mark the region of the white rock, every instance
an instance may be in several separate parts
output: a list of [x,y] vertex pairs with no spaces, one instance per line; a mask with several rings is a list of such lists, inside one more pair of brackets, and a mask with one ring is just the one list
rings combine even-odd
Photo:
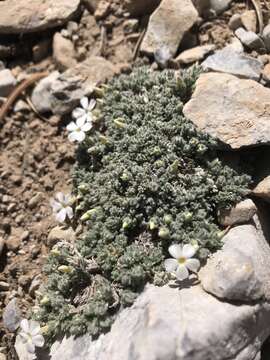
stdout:
[[0,97],[6,97],[9,95],[16,85],[16,80],[12,73],[9,69],[2,69],[4,70],[0,70]]
[[44,1],[36,0],[9,0],[7,1],[0,1],[0,34],[17,34],[28,33],[42,30],[63,25],[65,23],[74,15],[78,8],[81,0],[42,0]]
[[52,228],[48,235],[48,240],[47,242],[49,246],[53,246],[54,245],[58,243],[56,242],[65,241],[71,243],[72,243],[76,240],[76,236],[75,233],[71,227],[67,228],[66,228],[63,226],[57,226],[53,228]]
[[207,73],[200,76],[196,83],[196,87],[191,99],[185,105],[183,111],[185,116],[193,122],[200,130],[208,133],[234,149],[238,149],[244,146],[251,146],[263,144],[268,144],[270,141],[270,111],[269,106],[270,90],[252,80],[240,79],[232,75],[216,73]]
[[235,206],[233,208],[228,210],[224,209],[220,209],[218,215],[219,223],[224,226],[230,226],[238,224],[243,224],[249,222],[253,217],[257,211],[257,207],[251,199],[247,199],[242,201]]
[[240,52],[233,49],[233,45],[229,45],[223,49],[216,52],[212,55],[208,56],[206,60],[202,63],[202,67],[204,70],[213,71],[232,74],[243,78],[252,79],[258,81],[260,78],[263,67],[262,63],[258,60]]
[[45,113],[51,111],[52,111],[52,106],[50,97],[50,93],[52,84],[58,77],[60,75],[58,71],[53,71],[50,75],[43,79],[39,81],[39,82],[34,89],[31,98],[31,100],[36,109],[41,113]]
[[223,248],[212,256],[208,261],[205,267],[200,271],[199,275],[203,288],[208,292],[222,299],[237,301],[249,302],[262,299],[270,300],[270,248],[262,232],[256,229],[254,225],[243,225],[232,228],[223,238],[224,244]]
[[184,51],[178,55],[176,59],[174,60],[178,63],[183,64],[187,64],[195,62],[203,59],[204,57],[215,49],[215,45],[205,45],[201,46],[198,46]]
[[95,86],[113,77],[117,70],[113,64],[107,60],[101,57],[91,57],[72,68],[67,70],[56,79],[51,85],[50,95],[51,105],[53,113],[63,115],[61,114],[69,113],[79,102],[82,97],[90,95],[93,91]]
[[21,314],[20,310],[17,305],[17,301],[16,298],[13,298],[7,305],[4,310],[3,313],[3,321],[4,325],[9,331],[14,332],[19,326],[19,324],[21,320]]
[[192,0],[163,0],[157,9],[153,13],[150,18],[147,30],[141,46],[141,51],[148,54],[154,54],[161,51],[168,54],[168,59],[173,57],[175,55],[179,45],[184,35],[192,26],[198,18],[198,13],[191,1]]
[[226,10],[229,6],[232,1],[233,0],[210,0],[210,8],[218,14],[219,14]]
[[227,303],[219,300],[203,291],[200,286],[182,288],[165,286],[159,288],[152,285],[147,287],[132,307],[122,311],[112,327],[111,331],[94,342],[89,336],[65,339],[62,343],[56,342],[51,349],[51,360],[144,360],[228,360],[250,360],[259,355],[262,344],[270,333],[270,304],[262,302],[248,305]]
[[257,34],[251,31],[246,31],[246,30],[242,28],[238,28],[235,32],[235,34],[238,38],[243,44],[244,45],[250,49],[255,50],[260,50],[265,48],[264,42],[262,40]]

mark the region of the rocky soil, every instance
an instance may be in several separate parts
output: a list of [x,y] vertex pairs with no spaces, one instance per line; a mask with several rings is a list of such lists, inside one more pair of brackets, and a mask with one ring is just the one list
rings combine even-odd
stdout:
[[[8,304],[25,315],[34,304],[36,293],[43,279],[41,270],[52,245],[59,237],[68,236],[59,229],[52,215],[49,200],[56,191],[67,192],[70,188],[70,173],[74,159],[74,146],[68,142],[65,127],[70,120],[70,113],[82,96],[90,95],[96,85],[122,72],[131,72],[133,65],[148,64],[154,69],[170,68],[174,69],[185,68],[195,63],[200,63],[206,72],[199,79],[193,96],[184,109],[185,115],[201,129],[217,137],[223,149],[236,151],[261,146],[260,150],[254,150],[253,154],[258,160],[254,180],[253,198],[259,199],[259,205],[252,202],[242,204],[231,214],[221,214],[220,223],[226,227],[249,222],[263,203],[263,213],[269,211],[270,189],[269,147],[270,139],[270,24],[270,7],[267,1],[192,0],[73,0],[43,1],[41,5],[39,0],[1,0],[0,5],[0,218],[0,360],[19,358],[14,348],[14,336],[1,319]],[[249,258],[258,250],[255,271],[247,278],[238,277],[233,289],[227,283],[218,286],[223,275],[218,273],[212,278],[215,261],[227,263],[227,249],[209,264],[207,269],[202,272],[202,286],[215,306],[220,306],[215,297],[232,301],[254,302],[265,296],[268,300],[255,310],[247,307],[236,316],[251,318],[255,314],[269,316],[269,285],[259,261],[262,251],[254,246],[245,256]],[[262,321],[257,328],[252,326],[240,347],[251,347],[249,358],[244,353],[236,359],[260,360],[261,346],[270,334],[269,326]],[[158,290],[149,288],[138,303],[143,304],[149,296],[161,296],[163,309],[172,289]],[[125,321],[126,312],[103,343],[122,336],[124,331],[120,321]],[[207,304],[202,288],[195,287],[193,291]],[[142,334],[147,331],[142,324],[142,330],[134,342],[133,346],[139,346]],[[58,360],[63,348],[53,348],[53,359]],[[267,360],[270,356],[266,341],[261,358]],[[240,327],[238,317],[228,329],[232,332]],[[235,164],[240,154],[233,152],[229,156]],[[133,359],[125,348],[121,359]],[[146,359],[146,349],[142,349],[138,359]],[[228,309],[220,308],[220,317],[234,305],[228,305]],[[185,337],[175,329],[174,339]],[[174,355],[174,351],[162,355],[164,360]],[[256,338],[256,347],[250,346],[250,338]],[[241,288],[241,280],[253,286]],[[240,354],[239,347],[227,355]],[[205,359],[214,359],[213,354],[207,353]],[[183,359],[191,359],[187,353],[182,353]],[[232,341],[225,336],[217,341]],[[266,286],[256,286],[264,279]],[[86,348],[92,357],[95,350]],[[269,266],[269,259],[264,259],[265,267]],[[231,259],[236,265],[243,260]],[[140,315],[134,315],[134,321],[140,320]],[[233,290],[240,287],[241,292],[236,294]],[[250,237],[253,230],[245,228]],[[157,334],[150,334],[153,342]],[[194,296],[186,292],[184,297]],[[152,359],[159,359],[154,353]],[[209,310],[205,304],[205,313]],[[208,334],[204,339],[207,344]]]

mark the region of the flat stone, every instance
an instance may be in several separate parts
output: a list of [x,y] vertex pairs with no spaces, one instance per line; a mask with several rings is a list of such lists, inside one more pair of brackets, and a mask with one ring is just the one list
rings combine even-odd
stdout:
[[63,71],[75,66],[77,62],[75,55],[75,49],[73,44],[71,40],[65,38],[58,32],[54,34],[53,41],[53,57],[55,61],[58,66],[59,70]]
[[31,97],[31,101],[33,102],[33,104],[39,113],[45,113],[51,111],[52,111],[52,107],[50,95],[51,93],[51,87],[53,82],[58,78],[60,74],[58,71],[54,71],[48,76],[39,81],[35,88],[34,89]]
[[74,15],[78,8],[81,0],[42,0],[44,1],[36,0],[9,0],[7,1],[0,1],[0,34],[18,34],[29,33],[44,30],[49,28],[61,26],[65,23]]
[[263,33],[262,35],[265,46],[268,52],[270,51],[270,24],[269,24],[263,29]]
[[258,358],[262,344],[270,333],[270,304],[262,302],[251,304],[234,304],[221,301],[202,290],[201,286],[185,287],[181,288],[168,286],[160,287],[149,285],[136,301],[132,307],[122,311],[112,327],[110,332],[94,341],[87,335],[75,339],[71,337],[55,343],[51,349],[51,360],[109,360],[203,360],[210,359],[221,360],[249,360]]
[[252,79],[258,81],[260,77],[263,66],[261,62],[256,59],[236,51],[231,48],[232,44],[223,49],[218,51],[214,54],[209,56],[202,64],[204,70],[220,72],[224,73],[228,73],[234,75],[244,78]]
[[16,331],[19,326],[21,319],[21,313],[17,305],[17,301],[14,297],[7,305],[3,312],[3,321],[4,325],[8,330],[12,332]]
[[210,0],[210,9],[214,11],[215,11],[216,14],[219,14],[227,10],[230,5],[232,1],[233,0]]
[[238,224],[243,224],[249,222],[253,217],[257,211],[257,207],[251,199],[247,199],[242,201],[229,210],[227,209],[220,209],[218,213],[218,219],[220,224],[224,226],[230,226]]
[[53,113],[61,115],[72,111],[75,106],[77,106],[82,97],[90,95],[93,91],[94,87],[113,77],[117,70],[113,64],[107,60],[101,57],[91,57],[72,68],[67,70],[62,74],[51,84],[50,95],[50,101]]
[[56,244],[61,241],[66,241],[72,243],[76,240],[76,236],[75,233],[71,227],[67,228],[66,228],[62,226],[57,226],[50,230],[47,240],[47,242],[49,246],[52,246]]
[[131,16],[137,17],[152,13],[157,7],[160,4],[161,0],[124,0],[124,8],[129,12]]
[[257,27],[257,18],[255,10],[247,10],[243,12],[241,16],[241,21],[244,28],[248,31],[250,31],[256,33]]
[[146,33],[141,45],[141,51],[147,54],[154,54],[161,51],[167,54],[167,60],[175,56],[180,43],[184,35],[192,26],[198,18],[198,13],[191,0],[182,0],[181,2],[178,0],[165,0],[167,1],[162,1],[158,8],[153,13],[150,18]]
[[[4,70],[0,70],[0,97],[7,97],[15,87],[17,82],[11,71],[8,69],[2,69]],[[0,5],[1,7],[1,2]]]
[[177,63],[182,64],[187,64],[195,62],[203,59],[204,57],[215,49],[215,45],[202,45],[204,46],[199,46],[183,51],[180,55],[179,54],[175,60]]
[[247,31],[243,28],[238,28],[235,32],[235,34],[238,38],[243,44],[245,46],[252,50],[260,50],[265,48],[265,46],[263,41],[256,33],[251,31]]
[[209,73],[201,75],[197,81],[195,90],[190,100],[185,105],[183,111],[185,116],[189,119],[201,130],[219,139],[220,141],[234,149],[238,149],[245,146],[250,146],[266,144],[270,143],[270,90],[253,80],[240,79],[232,75],[216,73]]
[[202,285],[205,290],[221,299],[237,301],[249,302],[262,299],[270,300],[270,248],[268,243],[264,237],[262,232],[257,230],[254,225],[242,225],[232,228],[223,238],[224,244],[223,248],[212,256],[207,262],[206,266],[201,269],[199,273],[199,277]]
[[267,176],[261,181],[259,183],[252,192],[253,192],[253,194],[269,202],[270,202],[270,176]]

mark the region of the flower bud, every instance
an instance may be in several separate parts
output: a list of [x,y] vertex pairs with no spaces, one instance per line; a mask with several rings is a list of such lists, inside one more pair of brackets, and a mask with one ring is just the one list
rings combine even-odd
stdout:
[[97,210],[94,208],[95,209],[91,209],[86,212],[82,215],[80,219],[81,221],[85,221],[90,220],[93,215],[96,214]]
[[53,248],[51,251],[51,254],[55,256],[59,256],[61,254],[59,250],[57,248]]
[[152,230],[156,229],[158,226],[155,220],[156,219],[150,219],[149,224],[149,229]]
[[63,273],[71,273],[73,269],[72,268],[72,267],[64,265],[62,265],[58,267],[58,271],[62,272]]
[[123,220],[122,227],[125,231],[126,230],[130,228],[132,224],[132,220],[130,218],[126,218]]
[[103,135],[100,135],[99,138],[100,142],[104,145],[108,144],[109,142],[109,140],[107,139],[108,138]]
[[80,192],[85,193],[87,192],[89,188],[87,184],[83,183],[79,185],[78,188]]
[[42,305],[46,305],[50,304],[50,298],[46,295],[40,300],[40,304]]
[[126,126],[126,124],[125,124],[123,119],[119,118],[118,118],[114,120],[113,119],[114,124],[119,128],[125,128]]
[[172,221],[172,216],[170,215],[165,215],[164,217],[164,221],[166,224],[170,224]]
[[94,90],[94,94],[99,97],[103,97],[105,94],[104,90],[103,89],[99,87],[95,87]]
[[170,234],[168,229],[164,227],[163,227],[159,230],[158,234],[161,239],[168,239]]
[[184,221],[189,222],[192,220],[193,216],[194,215],[190,212],[186,212],[185,214],[184,212]]

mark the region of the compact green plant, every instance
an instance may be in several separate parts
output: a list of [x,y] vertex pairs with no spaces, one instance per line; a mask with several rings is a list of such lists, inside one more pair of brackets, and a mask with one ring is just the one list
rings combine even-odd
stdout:
[[73,175],[75,196],[77,200],[75,214],[77,221],[82,223],[83,229],[75,244],[60,243],[52,250],[46,269],[48,279],[36,318],[44,325],[48,325],[48,337],[52,339],[59,333],[80,335],[86,333],[96,336],[109,329],[119,310],[132,304],[147,282],[162,285],[168,281],[168,274],[164,273],[163,262],[168,255],[168,247],[172,244],[190,243],[199,245],[198,255],[202,259],[221,246],[223,233],[216,221],[217,209],[231,206],[248,194],[249,177],[238,173],[220,161],[216,154],[217,143],[215,139],[198,131],[193,124],[183,116],[182,107],[190,99],[199,71],[198,67],[176,75],[173,71],[154,72],[148,68],[139,68],[132,73],[115,78],[106,86],[100,87],[96,93],[100,98],[94,113],[95,117],[94,126],[80,145],[77,154],[77,163]]

